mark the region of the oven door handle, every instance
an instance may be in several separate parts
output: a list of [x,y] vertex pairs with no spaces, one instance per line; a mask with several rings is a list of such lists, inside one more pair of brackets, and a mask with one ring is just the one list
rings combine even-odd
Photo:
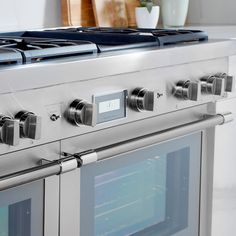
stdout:
[[219,114],[212,116],[208,116],[203,119],[189,123],[164,130],[132,139],[122,142],[88,151],[77,153],[72,155],[68,155],[62,159],[48,162],[42,165],[9,174],[8,175],[0,176],[0,191],[4,190],[24,184],[56,175],[60,175],[67,172],[72,171],[84,165],[109,158],[118,155],[144,148],[145,147],[154,145],[157,143],[175,138],[191,133],[226,123],[232,121],[233,117],[232,113],[227,113],[225,114]]
[[172,139],[202,130],[233,121],[234,117],[233,117],[232,113],[228,112],[228,113],[213,115],[206,115],[203,119],[185,124],[174,127],[157,132],[142,136],[132,139],[117,143],[107,146],[74,154],[74,157],[76,157],[80,166],[84,165],[98,161],[103,160],[119,155],[154,145],[160,142],[166,141]]
[[[47,163],[42,165],[16,172],[8,174],[9,175],[0,176],[0,191],[4,190],[24,184],[32,182],[37,180],[44,179],[51,176],[58,175],[74,170],[78,168],[78,161],[76,158],[72,157],[67,157],[59,160],[49,161],[46,160]],[[46,159],[42,159],[43,162]]]

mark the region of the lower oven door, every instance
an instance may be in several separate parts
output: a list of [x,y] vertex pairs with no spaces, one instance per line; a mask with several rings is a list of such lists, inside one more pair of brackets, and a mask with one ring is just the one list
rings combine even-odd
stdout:
[[202,137],[201,132],[192,134],[134,151],[88,165],[81,168],[80,179],[80,236],[122,236],[126,235],[141,236],[167,236],[171,235],[180,236],[198,236],[200,189],[201,144]]
[[37,163],[43,158],[52,161],[59,158],[60,147],[59,142],[40,146],[11,153],[0,156],[0,236],[58,236],[59,218],[59,176],[53,176],[49,177],[49,171],[44,178],[38,178],[38,174],[42,166]]
[[34,183],[19,187],[14,188],[9,190],[2,191],[0,194],[0,236],[43,236],[43,229],[44,191],[43,192],[44,186],[43,181],[39,181]]

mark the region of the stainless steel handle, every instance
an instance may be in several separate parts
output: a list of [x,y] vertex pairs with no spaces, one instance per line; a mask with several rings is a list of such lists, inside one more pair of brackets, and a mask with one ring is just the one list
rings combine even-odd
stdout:
[[160,142],[168,140],[175,138],[198,131],[218,125],[223,125],[221,124],[227,123],[233,120],[233,116],[232,113],[228,113],[224,114],[219,114],[212,116],[207,116],[200,120],[192,122],[182,125],[171,128],[158,132],[153,133],[143,136],[132,139],[96,149],[92,151],[88,151],[83,153],[77,153],[73,155],[81,160],[81,165],[85,165],[93,162],[106,159],[114,156],[144,148],[144,147],[151,146]]
[[0,191],[4,190],[24,184],[49,177],[55,175],[59,175],[63,173],[71,171],[77,168],[78,167],[78,163],[76,158],[67,157],[69,158],[64,158],[60,160],[56,160],[43,165],[38,166],[24,170],[12,173],[4,176],[0,176]]

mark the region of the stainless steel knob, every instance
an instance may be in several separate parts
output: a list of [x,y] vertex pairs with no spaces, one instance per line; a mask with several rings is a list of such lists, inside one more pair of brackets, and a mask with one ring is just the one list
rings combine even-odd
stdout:
[[42,121],[41,117],[36,115],[32,112],[22,110],[15,115],[15,119],[19,121],[20,127],[20,137],[23,138],[28,138],[36,140],[40,139],[41,135],[41,131]]
[[221,96],[223,94],[224,90],[224,80],[221,78],[214,76],[206,76],[200,79],[201,83],[201,92],[207,94],[217,95]]
[[96,124],[96,105],[94,104],[87,103],[86,101],[78,99],[76,99],[71,103],[67,112],[67,117],[70,122],[78,126],[82,124],[83,125],[91,126],[95,126]]
[[148,91],[147,89],[143,88],[135,88],[131,93],[131,94],[128,100],[129,105],[131,109],[138,111],[153,111],[154,109],[155,95],[154,91]]
[[200,87],[199,83],[195,82],[192,82],[188,80],[186,81],[179,81],[174,88],[174,92],[173,92],[176,97],[187,100],[191,100],[196,101],[198,100]]
[[0,115],[0,142],[3,143],[13,146],[15,146],[19,144],[19,125],[18,121],[14,120],[10,117],[2,115]]
[[215,76],[224,80],[225,82],[225,89],[224,87],[225,92],[232,92],[233,90],[234,81],[234,77],[232,76],[230,76],[225,73],[217,73]]

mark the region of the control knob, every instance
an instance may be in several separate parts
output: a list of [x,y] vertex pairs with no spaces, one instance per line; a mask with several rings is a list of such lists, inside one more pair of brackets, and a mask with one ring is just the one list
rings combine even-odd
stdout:
[[225,73],[217,73],[215,76],[224,80],[225,82],[225,92],[232,92],[233,90],[234,81],[234,77],[232,76],[230,76]]
[[200,91],[199,85],[200,87],[199,83],[195,82],[191,82],[190,80],[185,80],[187,81],[180,80],[182,81],[178,81],[178,82],[174,88],[174,95],[179,98],[187,100],[190,100],[197,101],[199,96],[199,89]]
[[41,117],[36,115],[32,112],[31,112],[23,110],[21,111],[20,111],[15,115],[15,119],[19,121],[20,127],[20,137],[23,138],[27,138],[36,140],[40,139],[41,135],[41,129],[42,121]]
[[217,95],[221,96],[223,93],[224,85],[224,81],[223,79],[216,76],[206,76],[200,79],[201,83],[201,89],[202,93],[207,94]]
[[131,93],[130,97],[129,98],[129,105],[131,109],[138,111],[153,111],[154,109],[155,98],[155,94],[154,91],[148,91],[147,89],[143,88],[135,88]]
[[19,144],[19,125],[18,121],[17,121],[12,118],[8,116],[0,115],[0,142],[3,143],[13,146],[15,146]]
[[95,126],[96,124],[96,106],[95,104],[91,104],[83,100],[77,99],[75,99],[70,105],[68,110],[67,113],[67,117],[69,121],[70,122],[78,126],[82,124],[83,125],[91,126]]

